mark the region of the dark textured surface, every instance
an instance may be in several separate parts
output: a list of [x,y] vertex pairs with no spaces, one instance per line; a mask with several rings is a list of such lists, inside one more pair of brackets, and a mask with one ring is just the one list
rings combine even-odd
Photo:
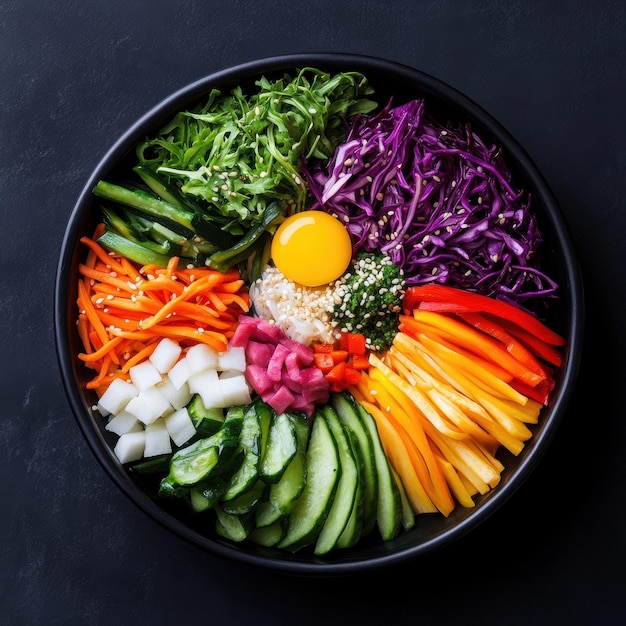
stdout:
[[[0,509],[0,624],[164,624],[176,620],[261,624],[401,624],[617,624],[626,621],[624,586],[625,537],[626,431],[623,406],[625,334],[623,330],[625,287],[623,268],[626,182],[626,8],[622,2],[398,1],[342,0],[311,2],[74,0],[50,2],[0,0],[0,116],[1,262],[2,278],[0,353],[3,411],[0,427],[2,502]],[[445,550],[420,561],[348,581],[292,578],[251,569],[210,556],[159,527],[127,500],[95,461],[71,414],[57,369],[52,324],[54,273],[66,221],[93,167],[129,124],[176,88],[229,65],[276,54],[331,51],[364,53],[405,63],[441,78],[476,100],[514,135],[540,167],[562,207],[580,257],[587,297],[586,357],[571,410],[535,473],[506,505],[477,530]]]

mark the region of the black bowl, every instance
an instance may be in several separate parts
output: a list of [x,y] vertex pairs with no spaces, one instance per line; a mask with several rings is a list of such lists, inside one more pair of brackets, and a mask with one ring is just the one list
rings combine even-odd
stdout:
[[[179,90],[155,106],[119,138],[91,175],[78,199],[67,226],[57,270],[55,300],[55,327],[58,358],[67,394],[78,424],[99,462],[122,491],[151,518],[181,537],[214,554],[257,566],[294,574],[340,574],[391,565],[419,557],[447,545],[469,532],[497,510],[518,488],[534,469],[550,442],[565,412],[574,387],[581,359],[583,335],[583,289],[577,259],[560,209],[544,179],[526,152],[510,134],[480,106],[447,84],[418,70],[382,59],[350,54],[298,54],[258,60],[217,72]],[[375,87],[377,100],[383,104],[392,94],[397,102],[413,98],[424,98],[441,121],[469,121],[482,138],[502,147],[508,164],[520,184],[531,192],[544,238],[543,260],[549,273],[560,284],[560,299],[552,311],[551,326],[566,338],[564,358],[549,405],[544,408],[532,436],[519,456],[500,455],[505,467],[500,484],[488,494],[478,497],[474,508],[457,507],[449,516],[419,516],[415,528],[386,543],[373,538],[348,551],[338,551],[322,558],[303,551],[295,554],[248,545],[236,545],[223,540],[208,529],[200,527],[193,515],[167,508],[150,497],[144,487],[119,462],[113,452],[114,438],[105,430],[102,418],[91,410],[96,398],[82,388],[88,374],[76,356],[81,349],[75,326],[77,269],[80,259],[79,238],[92,235],[97,213],[92,188],[99,179],[107,179],[133,151],[136,143],[159,128],[178,111],[192,105],[217,86],[224,91],[238,84],[250,86],[261,75],[271,76],[304,66],[313,66],[330,71],[354,70],[363,72]]]

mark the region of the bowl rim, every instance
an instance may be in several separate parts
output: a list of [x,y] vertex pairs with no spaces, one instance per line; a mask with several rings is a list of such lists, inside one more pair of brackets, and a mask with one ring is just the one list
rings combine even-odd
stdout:
[[[220,557],[286,573],[302,575],[337,575],[398,564],[441,549],[465,535],[497,510],[518,489],[540,460],[559,426],[571,397],[581,363],[585,316],[582,277],[576,253],[563,215],[552,192],[537,167],[523,147],[494,117],[472,99],[451,85],[428,73],[396,61],[363,54],[323,52],[289,54],[259,58],[213,72],[177,89],[157,103],[135,121],[112,145],[99,161],[80,193],[69,218],[62,242],[55,279],[54,302],[54,328],[57,359],[66,394],[78,426],[99,463],[122,492],[149,517],[181,538]],[[396,552],[385,552],[360,558],[327,561],[313,557],[300,559],[297,554],[281,559],[245,550],[197,532],[159,507],[129,478],[85,416],[86,402],[75,380],[75,356],[68,351],[70,327],[68,316],[69,278],[85,204],[91,196],[91,190],[104,171],[121,159],[157,120],[162,122],[177,109],[199,97],[213,86],[230,81],[303,66],[351,67],[359,71],[386,72],[434,93],[486,128],[507,151],[536,190],[561,246],[565,264],[565,276],[571,305],[565,325],[569,332],[567,355],[561,370],[563,384],[551,410],[549,423],[533,436],[533,445],[526,453],[522,464],[513,471],[504,487],[495,489],[483,503],[453,527],[430,539]]]

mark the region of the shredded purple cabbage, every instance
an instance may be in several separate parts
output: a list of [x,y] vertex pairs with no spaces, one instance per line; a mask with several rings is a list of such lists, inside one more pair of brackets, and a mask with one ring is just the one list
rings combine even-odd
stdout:
[[353,251],[384,251],[404,272],[407,286],[432,282],[447,284],[520,304],[529,298],[553,296],[558,285],[538,268],[538,250],[543,240],[532,212],[530,195],[516,188],[498,147],[485,145],[468,124],[458,128],[440,125],[424,113],[424,100],[414,100],[395,108],[390,101],[377,115],[357,117],[352,123],[345,142],[339,146],[327,167],[305,164],[303,172],[313,197],[313,207],[333,214],[344,222],[353,239]]

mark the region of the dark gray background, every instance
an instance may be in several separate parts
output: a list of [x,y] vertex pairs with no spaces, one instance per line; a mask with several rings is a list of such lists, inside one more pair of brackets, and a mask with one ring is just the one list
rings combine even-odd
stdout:
[[[0,272],[0,354],[3,407],[0,423],[0,624],[165,624],[171,622],[251,624],[613,624],[625,622],[625,416],[624,252],[626,176],[626,5],[620,1],[521,2],[490,0],[179,1],[149,0],[0,0]],[[439,77],[478,101],[519,140],[539,166],[561,205],[581,260],[587,299],[586,356],[572,406],[542,463],[514,497],[480,528],[443,551],[393,570],[349,580],[307,580],[262,572],[215,558],[171,535],[131,504],[95,461],[71,413],[56,364],[52,317],[55,266],[67,218],[92,169],[118,136],[142,114],[178,87],[230,65],[280,53],[333,51],[363,53],[402,62]]]

